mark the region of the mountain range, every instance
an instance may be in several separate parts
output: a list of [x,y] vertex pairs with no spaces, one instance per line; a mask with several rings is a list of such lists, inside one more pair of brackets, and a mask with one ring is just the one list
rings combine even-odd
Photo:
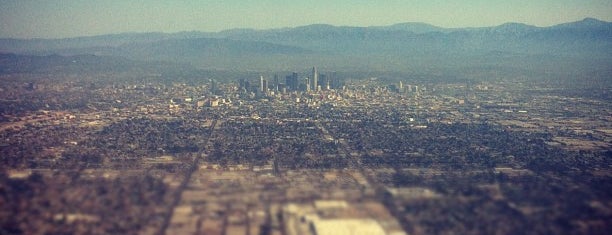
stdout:
[[468,28],[444,28],[422,23],[404,23],[387,26],[353,27],[318,24],[298,27],[263,30],[245,29],[235,29],[212,33],[195,31],[174,33],[126,33],[107,35],[59,39],[0,39],[0,52],[33,55],[90,55],[119,57],[144,61],[167,61],[185,63],[205,68],[270,70],[302,68],[306,65],[320,65],[336,69],[368,68],[382,70],[407,70],[421,65],[460,66],[507,63],[518,66],[532,59],[540,61],[544,58],[554,60],[561,58],[575,60],[593,60],[606,66],[612,57],[612,23],[590,18],[582,20],[548,27],[539,27],[518,23],[508,23],[492,27]]

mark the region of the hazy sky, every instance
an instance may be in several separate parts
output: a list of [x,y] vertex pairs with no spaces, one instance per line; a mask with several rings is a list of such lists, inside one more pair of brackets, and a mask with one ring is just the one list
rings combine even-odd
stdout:
[[404,22],[424,22],[445,27],[492,26],[508,22],[518,22],[541,26],[547,26],[592,17],[607,21],[612,21],[612,0],[294,0],[125,0],[0,0],[0,37],[33,38],[31,37],[56,38],[126,32],[171,32],[197,30],[202,31],[216,31],[233,28],[253,28],[262,29],[306,25],[316,23],[357,26],[387,25]]

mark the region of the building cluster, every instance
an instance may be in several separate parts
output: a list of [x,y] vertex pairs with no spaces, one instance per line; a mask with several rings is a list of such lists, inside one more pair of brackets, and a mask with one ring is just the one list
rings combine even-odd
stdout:
[[239,83],[239,90],[243,92],[251,92],[264,95],[301,91],[302,92],[317,92],[329,90],[335,90],[342,89],[344,85],[344,81],[333,73],[329,75],[319,73],[316,67],[313,67],[311,73],[305,76],[301,76],[298,72],[293,72],[285,77],[284,81],[278,75],[274,75],[272,79],[261,76],[256,83],[250,79],[242,79]]

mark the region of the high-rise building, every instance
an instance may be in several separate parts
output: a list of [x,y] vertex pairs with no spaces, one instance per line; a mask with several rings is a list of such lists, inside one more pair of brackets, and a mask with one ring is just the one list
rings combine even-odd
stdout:
[[212,79],[209,80],[210,84],[210,93],[213,94],[217,94],[218,92],[217,84],[216,80]]
[[298,74],[294,72],[290,75],[286,76],[286,86],[288,90],[293,91],[297,91],[299,87]]
[[311,88],[316,91],[318,87],[319,83],[318,85],[318,73],[316,67],[313,67],[312,71],[311,82],[312,85]]
[[245,80],[244,78],[239,80],[239,91],[242,92],[249,92],[249,89],[250,83],[246,78]]
[[266,92],[266,90],[265,83],[266,83],[263,76],[260,76],[260,91],[262,92]]
[[278,91],[278,86],[280,85],[279,78],[277,74],[275,74],[274,77],[274,81],[273,81],[274,83],[272,85],[274,91]]
[[330,88],[330,82],[326,75],[324,74],[319,74],[319,83],[323,90],[329,90]]
[[331,72],[326,74],[326,79],[327,79],[329,83],[330,89],[342,89],[344,85],[344,81],[338,77],[336,72]]

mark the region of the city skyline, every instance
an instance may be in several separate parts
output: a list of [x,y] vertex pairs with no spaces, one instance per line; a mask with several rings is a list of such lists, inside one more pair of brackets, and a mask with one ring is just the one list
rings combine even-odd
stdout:
[[312,24],[328,24],[340,26],[380,26],[408,22],[422,22],[445,28],[494,26],[509,22],[523,23],[538,26],[549,26],[561,23],[576,21],[589,17],[611,22],[612,2],[601,0],[578,1],[572,0],[552,1],[548,0],[530,1],[461,1],[450,3],[442,1],[398,1],[394,0],[380,1],[361,0],[357,1],[333,1],[285,2],[276,0],[254,1],[179,1],[167,2],[145,1],[22,1],[8,0],[3,2],[0,11],[0,38],[61,38],[132,32],[165,32],[196,31],[215,32],[229,29],[244,28],[265,29],[302,26]]

